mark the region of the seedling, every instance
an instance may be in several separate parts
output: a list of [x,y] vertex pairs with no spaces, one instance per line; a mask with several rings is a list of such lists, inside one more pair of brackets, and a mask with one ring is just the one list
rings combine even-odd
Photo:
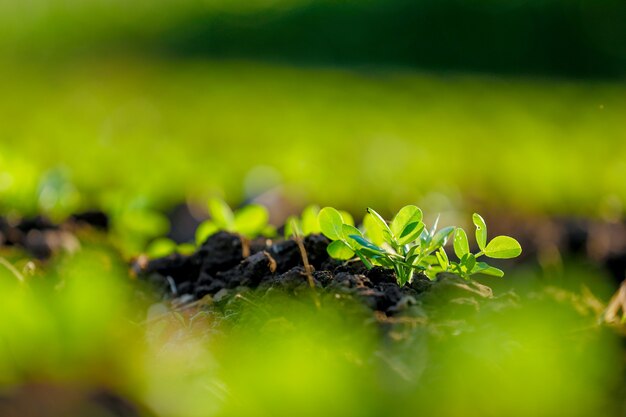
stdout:
[[[308,205],[303,211],[300,218],[296,216],[290,216],[285,223],[284,234],[286,239],[296,236],[297,233],[302,236],[307,236],[313,234],[317,234],[321,233],[320,223],[319,225],[318,217],[320,210],[319,206],[315,205]],[[344,223],[354,225],[354,220],[350,214],[344,211],[339,211],[342,217]]]
[[171,239],[163,237],[164,238],[157,238],[148,245],[145,252],[150,258],[158,258],[167,256],[176,253],[184,255],[191,255],[196,249],[195,244],[187,243],[178,244]]
[[320,210],[319,206],[313,205],[309,205],[303,210],[300,218],[297,216],[290,216],[285,223],[284,231],[284,235],[287,240],[289,237],[306,236],[312,234],[320,233],[320,226],[317,218]]
[[[479,273],[497,276],[502,276],[503,272],[484,263],[475,261],[480,256],[503,259],[517,257],[521,252],[521,247],[515,239],[505,236],[499,236],[487,243],[487,231],[484,219],[475,213],[476,236],[480,251],[476,254],[470,254],[466,233],[461,228],[447,227],[437,230],[438,219],[430,230],[424,225],[422,212],[418,207],[410,205],[401,209],[389,224],[374,210],[370,208],[364,220],[365,233],[351,225],[345,223],[340,212],[328,206],[320,211],[318,218],[322,233],[332,241],[327,248],[328,253],[336,259],[347,260],[358,256],[368,268],[380,266],[394,270],[399,286],[410,282],[416,270],[435,280],[437,273],[450,272],[467,279],[472,275]],[[444,248],[448,240],[454,233],[455,239],[455,252],[459,258],[459,262],[450,262]]]
[[274,228],[268,224],[269,214],[267,210],[264,206],[257,204],[250,204],[234,212],[223,200],[215,198],[209,200],[208,205],[208,210],[212,218],[200,224],[196,230],[196,242],[199,246],[210,236],[218,231],[223,230],[236,233],[247,239],[252,239],[262,234],[268,236],[273,236],[275,232]]
[[453,272],[466,279],[475,274],[481,274],[499,277],[504,276],[504,272],[497,268],[491,266],[485,262],[478,262],[477,259],[482,256],[495,259],[507,259],[514,258],[520,255],[522,251],[520,244],[514,238],[506,236],[497,236],[487,243],[487,227],[485,221],[480,215],[475,213],[473,216],[473,222],[476,228],[475,234],[477,243],[480,251],[474,255],[470,252],[468,240],[466,232],[461,228],[455,229],[454,241],[453,245],[455,254],[459,258],[459,262],[449,262],[444,251],[442,256],[438,258],[439,263],[442,269],[447,272]]

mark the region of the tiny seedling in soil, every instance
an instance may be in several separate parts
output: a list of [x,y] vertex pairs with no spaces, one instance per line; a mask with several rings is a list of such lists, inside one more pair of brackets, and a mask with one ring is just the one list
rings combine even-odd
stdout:
[[[302,236],[308,236],[312,234],[317,234],[321,233],[321,230],[318,218],[320,210],[319,206],[315,205],[308,205],[302,212],[301,216],[290,216],[285,223],[284,234],[286,239],[290,238],[297,233]],[[354,225],[354,221],[351,215],[347,212],[338,210],[342,217],[344,223],[351,225]]]
[[[410,205],[402,208],[389,224],[376,211],[370,208],[364,220],[364,232],[345,222],[340,212],[330,206],[320,210],[318,217],[321,232],[332,241],[327,250],[331,257],[342,260],[348,260],[358,256],[367,267],[380,266],[394,270],[399,285],[402,286],[411,281],[415,272],[422,273],[434,280],[439,273],[446,272],[452,273],[466,279],[475,274],[483,274],[501,277],[505,273],[483,262],[477,262],[478,258],[484,256],[497,259],[507,259],[519,256],[522,250],[520,244],[513,238],[506,236],[497,236],[487,243],[487,230],[485,222],[479,214],[474,214],[473,219],[476,229],[476,238],[480,251],[474,255],[470,251],[466,232],[462,228],[450,226],[437,230],[438,219],[429,230],[424,223],[422,211],[417,206]],[[459,262],[450,261],[444,248],[448,239],[454,235],[454,250]]]
[[257,204],[250,204],[234,212],[223,200],[215,198],[208,200],[208,208],[211,219],[207,220],[200,224],[196,230],[196,242],[199,246],[210,236],[219,231],[226,231],[236,233],[248,239],[252,239],[260,235],[271,236],[275,234],[274,228],[268,224],[269,214],[267,210],[264,206]]

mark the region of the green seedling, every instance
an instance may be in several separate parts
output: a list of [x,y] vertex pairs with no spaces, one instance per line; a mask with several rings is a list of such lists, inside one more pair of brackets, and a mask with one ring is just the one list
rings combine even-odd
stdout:
[[[319,225],[318,217],[320,210],[319,206],[315,205],[309,205],[302,212],[301,217],[295,216],[290,216],[285,223],[284,233],[285,239],[296,236],[296,233],[302,236],[307,236],[313,234],[317,234],[321,233],[320,223]],[[354,225],[354,221],[351,215],[344,211],[339,211],[345,224]]]
[[146,248],[145,253],[147,255],[151,258],[158,258],[168,256],[174,253],[178,253],[184,255],[191,255],[196,249],[195,245],[188,243],[179,244],[168,238],[162,237],[164,238],[158,238],[152,241]]
[[308,205],[302,212],[301,216],[290,216],[285,223],[284,232],[285,239],[295,236],[306,236],[312,234],[320,233],[320,226],[317,217],[320,210],[319,206],[315,205]]
[[507,236],[497,236],[487,243],[487,227],[485,221],[478,213],[473,214],[473,222],[476,228],[475,234],[477,243],[480,251],[476,254],[472,254],[469,248],[469,244],[466,232],[461,227],[455,230],[453,247],[456,255],[459,259],[459,262],[449,262],[443,255],[439,261],[441,268],[447,272],[452,272],[466,279],[475,274],[480,274],[500,277],[504,276],[504,272],[497,268],[491,266],[485,262],[481,262],[477,261],[478,258],[484,256],[495,259],[507,259],[514,258],[520,255],[522,251],[520,244],[514,238]]
[[[487,244],[486,226],[481,216],[475,214],[476,234],[480,252],[476,254],[470,254],[466,233],[461,229],[450,226],[437,230],[438,219],[430,229],[424,225],[422,212],[418,207],[410,205],[401,209],[389,223],[370,207],[364,221],[364,232],[344,222],[341,214],[335,209],[328,207],[321,210],[318,219],[322,233],[332,241],[326,250],[334,259],[346,260],[358,256],[368,268],[380,266],[394,270],[399,285],[404,285],[410,281],[417,270],[434,280],[439,272],[450,272],[467,279],[472,275],[480,273],[489,275],[502,276],[503,272],[475,259],[481,256],[503,259],[517,257],[521,252],[521,247],[515,239],[505,236],[498,236]],[[444,247],[453,234],[455,238],[454,247],[460,262],[450,262]]]
[[247,239],[252,239],[260,235],[271,236],[275,234],[274,228],[268,224],[269,214],[267,210],[264,206],[257,204],[250,204],[234,212],[223,200],[215,198],[209,200],[208,205],[208,210],[212,218],[200,224],[196,230],[196,242],[199,246],[210,236],[218,231],[223,230],[236,233]]

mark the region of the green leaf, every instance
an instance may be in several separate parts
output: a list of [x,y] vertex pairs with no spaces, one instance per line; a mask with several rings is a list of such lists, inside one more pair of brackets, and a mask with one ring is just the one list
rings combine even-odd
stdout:
[[342,240],[346,241],[351,247],[355,247],[357,244],[353,238],[350,236],[362,236],[361,232],[355,227],[347,224],[343,224],[342,227]]
[[354,235],[350,235],[350,238],[354,240],[357,244],[363,248],[366,248],[376,253],[378,255],[386,253],[383,249],[373,244],[361,236],[360,235],[356,235],[352,234]]
[[485,255],[491,258],[502,259],[506,259],[513,258],[519,256],[522,252],[522,248],[518,241],[511,237],[505,236],[498,236],[491,240],[484,250]]
[[353,250],[347,246],[347,244],[340,240],[335,240],[328,245],[327,250],[328,254],[332,257],[336,259],[343,260],[348,260],[354,257],[355,254]]
[[440,247],[445,245],[450,235],[454,232],[455,228],[451,226],[439,230],[437,233],[435,233],[432,239],[431,246],[432,249],[436,249]]
[[284,235],[286,239],[299,235],[303,235],[301,223],[297,216],[290,216],[286,221],[284,228]]
[[424,229],[424,225],[421,221],[417,221],[407,225],[401,232],[398,242],[401,245],[405,245],[417,239],[420,235]]
[[302,213],[301,228],[302,232],[304,236],[320,233],[320,228],[318,219],[318,215],[320,211],[319,207],[315,205],[310,205],[305,208]]
[[215,233],[219,230],[218,226],[211,220],[206,220],[199,225],[196,229],[195,234],[195,241],[198,246],[202,245],[207,239],[207,238]]
[[271,238],[277,236],[277,231],[275,226],[268,224],[261,230],[260,234],[266,237]]
[[431,226],[430,235],[432,237],[434,236],[437,229],[440,218],[440,214],[438,214],[432,227]]
[[473,269],[472,268],[471,274],[475,274],[478,273],[490,276],[499,277],[504,277],[504,272],[497,268],[491,266],[484,262],[477,262]]
[[449,260],[445,251],[442,246],[436,253],[436,256],[440,266],[441,266],[442,270],[447,270],[449,264]]
[[390,244],[394,243],[393,242],[393,234],[391,230],[384,219],[372,208],[368,208],[367,210],[370,215],[371,213],[374,222],[381,231],[383,236],[384,241]]
[[466,253],[460,260],[460,265],[463,267],[465,271],[470,272],[473,270],[476,264],[476,258],[473,254],[469,253]]
[[374,216],[368,213],[364,217],[363,222],[363,226],[365,230],[365,234],[371,242],[379,246],[385,242],[383,232]]
[[356,254],[360,259],[366,267],[369,270],[373,268],[373,264],[371,262],[363,252],[357,249]]
[[191,243],[180,243],[182,244],[178,244],[175,251],[182,255],[190,255],[194,253],[196,249],[195,245]]
[[353,226],[355,225],[354,222],[354,220],[351,214],[346,211],[342,210],[339,210],[339,212],[342,218],[343,223],[346,224]]
[[481,251],[484,251],[485,249],[487,238],[487,229],[486,224],[483,218],[479,214],[475,213],[473,215],[473,222],[476,228],[476,240],[479,247]]
[[346,239],[351,235],[363,236],[360,230],[353,226],[348,224],[343,224],[342,227],[342,234],[344,239]]
[[455,253],[460,260],[465,254],[469,253],[469,244],[466,232],[461,228],[457,228],[455,231],[453,244]]
[[126,231],[148,238],[161,236],[167,233],[170,228],[169,220],[162,214],[154,210],[142,209],[130,209],[123,212],[120,219],[121,227]]
[[257,204],[251,204],[242,208],[235,213],[233,222],[234,226],[234,230],[240,234],[249,238],[253,238],[259,235],[267,224],[269,219],[269,215],[268,211],[264,206]]
[[234,215],[231,209],[223,200],[217,198],[213,198],[208,201],[208,209],[213,221],[219,229],[224,229],[228,230],[232,229],[234,220]]
[[393,219],[391,223],[390,228],[394,236],[399,237],[409,224],[417,222],[421,222],[423,217],[422,211],[417,207],[413,205],[409,205],[402,208],[396,215]]
[[342,228],[343,224],[343,220],[341,214],[335,209],[331,207],[325,207],[319,212],[318,219],[319,223],[321,232],[329,239],[335,241],[341,239],[343,235]]
[[147,255],[152,258],[159,258],[167,256],[175,252],[177,247],[176,243],[170,239],[166,238],[158,238],[151,242],[146,250]]

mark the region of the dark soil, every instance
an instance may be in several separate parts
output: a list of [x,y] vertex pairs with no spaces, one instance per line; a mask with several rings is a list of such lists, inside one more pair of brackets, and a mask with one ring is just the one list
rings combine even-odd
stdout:
[[56,224],[44,216],[38,216],[16,220],[0,217],[0,246],[15,247],[25,251],[34,257],[41,260],[48,258],[60,250],[72,250],[78,246],[78,242],[74,234],[77,228],[88,227],[106,232],[109,227],[109,219],[105,213],[97,211],[90,211],[73,215],[60,224]]
[[[177,254],[145,262],[136,262],[132,267],[134,273],[151,284],[157,295],[169,298],[182,298],[189,302],[210,295],[217,304],[236,294],[257,288],[260,292],[278,289],[297,294],[311,290],[297,243],[293,240],[280,240],[275,242],[263,239],[254,240],[250,244],[250,255],[244,259],[241,237],[225,232],[220,232],[210,237],[194,254],[187,256]],[[340,262],[329,257],[326,251],[328,240],[319,234],[303,238],[308,260],[312,267],[313,284],[318,292],[348,295],[359,300],[374,311],[382,312],[386,317],[409,311],[417,305],[417,299],[433,287],[446,287],[447,296],[465,299],[493,297],[490,289],[477,283],[464,281],[454,276],[443,276],[435,282],[422,275],[416,275],[411,283],[403,287],[398,286],[393,271],[377,267],[368,271],[360,261]],[[469,301],[463,309],[472,308],[476,301]],[[432,294],[442,293],[435,290]]]

